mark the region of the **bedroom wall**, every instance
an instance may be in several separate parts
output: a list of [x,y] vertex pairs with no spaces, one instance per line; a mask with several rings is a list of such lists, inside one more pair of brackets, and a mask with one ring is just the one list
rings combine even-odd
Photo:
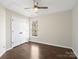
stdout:
[[11,34],[11,18],[10,11],[6,9],[6,49],[10,49],[12,44],[10,43],[12,43],[11,40],[12,42],[11,37],[12,37]]
[[[51,14],[43,16],[41,16],[34,18],[29,21],[31,21],[30,25],[31,24],[33,20],[38,20],[38,29],[39,27],[38,32],[38,36],[36,37],[32,36],[31,32],[30,31],[31,36],[30,37],[30,41],[38,42],[52,45],[57,46],[68,48],[72,48],[72,11],[71,10],[69,11],[65,11]],[[32,26],[29,27],[32,29]]]
[[72,10],[72,21],[73,19],[72,24],[72,33],[73,45],[72,44],[73,50],[76,56],[78,56],[78,4],[77,2]]
[[5,52],[6,46],[6,21],[5,8],[1,6],[0,7],[0,56]]

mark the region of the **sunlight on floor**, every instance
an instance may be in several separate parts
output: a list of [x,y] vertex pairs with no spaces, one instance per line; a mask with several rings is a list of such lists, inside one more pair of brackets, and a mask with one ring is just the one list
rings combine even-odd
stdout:
[[31,59],[39,59],[39,47],[34,45],[31,47]]

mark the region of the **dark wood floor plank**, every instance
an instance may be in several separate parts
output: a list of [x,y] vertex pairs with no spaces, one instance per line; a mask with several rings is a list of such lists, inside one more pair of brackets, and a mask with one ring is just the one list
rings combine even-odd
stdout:
[[25,43],[10,50],[5,53],[1,58],[2,59],[77,59],[73,53],[71,49],[69,49],[58,47],[48,45],[44,44],[37,43],[33,42],[28,42],[30,43]]

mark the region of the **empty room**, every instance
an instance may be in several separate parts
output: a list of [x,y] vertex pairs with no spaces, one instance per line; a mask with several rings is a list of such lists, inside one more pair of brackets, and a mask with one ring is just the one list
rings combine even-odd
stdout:
[[0,59],[78,59],[78,0],[0,0]]

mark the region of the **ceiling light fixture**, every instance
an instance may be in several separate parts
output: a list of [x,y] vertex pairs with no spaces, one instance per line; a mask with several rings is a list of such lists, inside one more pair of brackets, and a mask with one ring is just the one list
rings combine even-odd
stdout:
[[36,7],[34,7],[33,10],[34,12],[38,12],[38,8]]

